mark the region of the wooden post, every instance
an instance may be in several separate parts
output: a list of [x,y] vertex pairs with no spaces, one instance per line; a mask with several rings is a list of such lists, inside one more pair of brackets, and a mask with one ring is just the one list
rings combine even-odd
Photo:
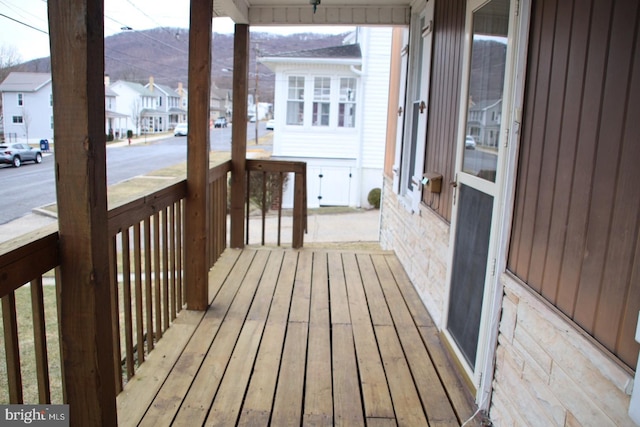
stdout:
[[232,162],[230,224],[230,247],[235,248],[244,248],[244,199],[246,184],[246,151],[247,129],[248,79],[249,35],[249,26],[245,24],[235,24],[234,47],[233,97],[234,106],[233,111],[232,144]]
[[60,272],[61,284],[59,291],[60,328],[62,336],[64,382],[73,425],[117,425],[114,376],[109,275],[106,180],[106,148],[104,98],[104,0],[60,0],[48,3],[53,95],[57,200],[60,241]]
[[187,140],[187,196],[185,204],[185,279],[187,308],[191,310],[205,310],[208,305],[208,286],[209,246],[207,240],[209,233],[208,208],[209,192],[209,110],[211,78],[211,59],[213,0],[191,1],[189,43],[189,89],[188,112],[189,130]]

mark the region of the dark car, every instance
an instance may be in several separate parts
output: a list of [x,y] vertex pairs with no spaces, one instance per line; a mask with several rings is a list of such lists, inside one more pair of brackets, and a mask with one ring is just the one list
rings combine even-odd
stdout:
[[42,154],[40,150],[32,147],[27,144],[17,143],[12,143],[10,144],[0,144],[0,163],[10,164],[17,168],[21,166],[23,162],[30,161],[37,163],[42,163]]
[[215,128],[223,128],[227,127],[227,119],[224,117],[220,117],[215,120],[214,125]]

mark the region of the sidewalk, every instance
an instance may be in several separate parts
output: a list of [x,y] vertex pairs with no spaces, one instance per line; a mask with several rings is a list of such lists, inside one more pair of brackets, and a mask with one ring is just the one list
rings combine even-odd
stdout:
[[[307,233],[304,237],[304,245],[311,244],[315,246],[342,244],[377,243],[379,239],[379,219],[380,211],[373,209],[369,210],[351,209],[345,208],[343,212],[333,213],[327,213],[321,208],[308,211]],[[0,243],[13,239],[27,233],[56,223],[57,219],[51,214],[45,214],[45,210],[34,210],[34,212],[13,221],[0,225]],[[269,216],[266,220],[266,243],[271,246],[277,243],[277,216]],[[252,217],[249,224],[250,244],[260,244],[262,226],[260,217]],[[282,218],[281,232],[282,246],[290,245],[292,233],[292,219],[289,215]]]

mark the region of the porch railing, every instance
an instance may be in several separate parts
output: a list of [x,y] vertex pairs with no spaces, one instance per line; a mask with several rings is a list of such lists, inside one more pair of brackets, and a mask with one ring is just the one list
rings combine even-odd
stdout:
[[246,213],[246,243],[250,244],[250,219],[254,206],[260,210],[261,220],[261,245],[266,245],[266,225],[267,213],[274,209],[277,215],[276,238],[276,245],[281,246],[283,194],[285,187],[293,176],[292,242],[292,248],[299,248],[303,246],[304,235],[307,229],[307,200],[306,177],[306,162],[268,160],[247,160],[246,167],[247,174]]
[[[125,383],[135,375],[136,369],[145,359],[184,307],[183,256],[184,199],[187,194],[185,180],[108,211],[109,251],[113,342],[116,391],[121,392]],[[59,340],[57,301],[61,285],[56,274],[59,263],[59,236],[56,230],[50,229],[0,245],[0,296],[2,300],[3,334],[5,346],[6,375],[0,375],[0,402],[19,403],[47,403],[64,401],[63,378],[58,344]],[[227,190],[231,162],[226,162],[210,169],[210,199],[209,218],[210,266],[214,263],[227,246]],[[277,173],[283,183],[285,174],[294,173],[293,233],[292,246],[300,248],[306,223],[306,165],[292,162],[248,161],[248,169],[265,173]],[[26,371],[36,372],[37,390],[24,394],[23,376]],[[21,359],[21,350],[32,341],[34,368],[25,367]],[[16,292],[26,292],[30,286],[30,307],[17,307]],[[27,310],[31,325],[18,332],[18,311]],[[43,292],[46,288],[49,293],[56,291],[50,298],[51,302],[47,308]],[[52,388],[58,390],[58,396],[52,400]]]

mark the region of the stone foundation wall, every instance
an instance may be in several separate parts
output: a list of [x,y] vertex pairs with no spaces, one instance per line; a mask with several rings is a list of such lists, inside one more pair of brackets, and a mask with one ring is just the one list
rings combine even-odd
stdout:
[[524,425],[555,426],[635,426],[627,414],[633,379],[632,374],[616,362],[613,357],[577,329],[573,323],[511,276],[503,273],[501,280],[504,286],[503,310],[501,318],[490,416],[496,426],[520,426]]
[[447,263],[449,243],[449,225],[440,217],[428,208],[421,206],[419,211],[412,213],[392,190],[392,181],[385,177],[383,191],[383,201],[381,207],[381,226],[380,243],[383,249],[394,250],[416,288],[422,300],[437,326],[441,327],[445,298]]

